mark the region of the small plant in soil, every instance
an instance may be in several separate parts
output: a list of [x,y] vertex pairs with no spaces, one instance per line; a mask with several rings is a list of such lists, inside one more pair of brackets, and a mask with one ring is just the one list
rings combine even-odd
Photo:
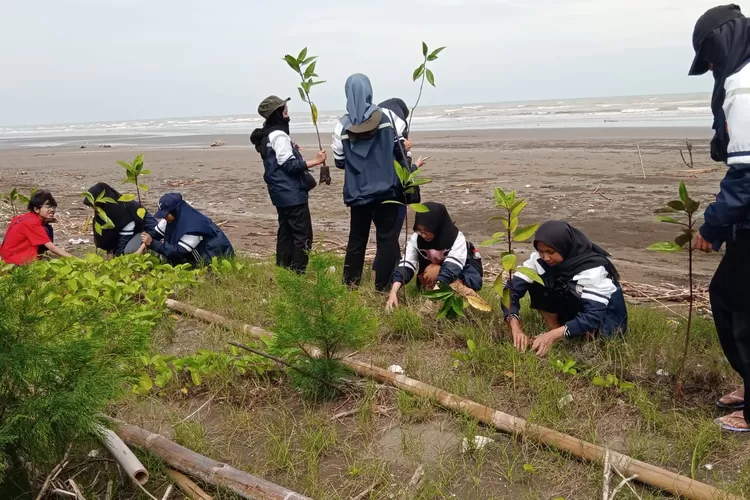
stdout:
[[686,159],[683,153],[682,149],[679,150],[682,161],[687,167],[691,169],[694,167],[693,154],[693,144],[686,139],[685,138],[686,149],[688,153],[689,157],[689,163]]
[[[317,56],[309,56],[307,46],[299,52],[297,57],[288,54],[284,56],[284,59],[292,70],[293,70],[299,75],[301,82],[298,88],[300,98],[309,105],[311,113],[311,117],[316,133],[320,150],[323,150],[318,124],[318,111],[317,107],[312,100],[310,94],[312,87],[325,83],[325,81],[315,80],[319,77],[316,71]],[[329,167],[324,164],[320,169],[320,184],[331,185],[330,171]]]
[[284,269],[277,270],[278,294],[272,301],[275,334],[270,348],[273,353],[280,356],[300,370],[288,370],[293,383],[307,396],[315,398],[329,398],[337,395],[339,385],[348,375],[348,370],[339,360],[346,350],[359,350],[372,339],[377,329],[377,320],[372,311],[365,306],[358,293],[352,291],[342,283],[336,269],[340,262],[333,254],[315,252],[310,254],[310,261],[306,272],[303,276]]
[[[148,192],[149,186],[140,182],[142,176],[150,175],[151,171],[143,168],[144,166],[144,155],[140,154],[130,163],[123,161],[118,161],[116,162],[126,170],[126,177],[122,182],[122,184],[134,184],[136,189],[136,197],[130,199],[127,195],[123,195],[119,201],[132,201],[137,198],[138,203],[142,205],[141,192]],[[138,214],[142,217],[145,215],[145,210],[143,215]]]
[[465,316],[464,311],[468,306],[484,312],[490,312],[492,309],[490,305],[480,297],[472,295],[464,296],[450,286],[441,284],[437,290],[433,290],[426,292],[425,296],[431,300],[442,300],[443,303],[437,315],[437,319],[454,319]]
[[23,205],[27,205],[31,196],[33,196],[37,190],[37,188],[35,188],[27,195],[22,194],[17,188],[13,188],[9,193],[4,193],[0,196],[3,202],[10,206],[13,217],[19,213],[15,205],[16,200]]
[[633,383],[621,380],[617,376],[613,374],[608,374],[604,377],[598,376],[592,377],[592,384],[597,387],[607,388],[611,388],[613,387],[623,391],[634,389],[636,387]]
[[563,374],[570,375],[575,375],[579,372],[575,367],[578,363],[574,360],[569,358],[568,360],[564,362],[561,360],[557,359],[552,365],[556,370]]
[[[684,373],[686,362],[689,352],[691,328],[693,315],[694,299],[693,256],[694,251],[693,238],[697,231],[695,227],[701,215],[698,211],[700,207],[700,203],[691,199],[684,182],[681,180],[679,188],[679,199],[668,202],[666,206],[660,209],[656,210],[657,218],[660,222],[681,226],[680,232],[674,241],[656,243],[648,247],[648,250],[664,252],[679,252],[687,249],[689,290],[688,305],[688,315],[683,352],[678,373],[675,389],[675,398],[681,398],[684,382]],[[667,214],[674,214],[674,216],[666,215]],[[674,217],[680,216],[679,220]]]
[[496,207],[500,209],[502,215],[490,217],[487,222],[498,220],[502,221],[505,230],[494,233],[492,237],[482,243],[480,247],[490,246],[506,240],[507,244],[507,250],[501,254],[501,261],[502,269],[493,286],[495,290],[502,298],[502,303],[506,308],[510,308],[511,292],[505,286],[507,282],[511,280],[515,272],[521,273],[539,284],[543,284],[541,277],[533,270],[523,267],[518,267],[513,244],[527,241],[533,237],[540,224],[537,223],[520,227],[519,216],[528,204],[525,200],[518,198],[514,189],[507,194],[497,186],[494,191],[494,196],[496,203]]

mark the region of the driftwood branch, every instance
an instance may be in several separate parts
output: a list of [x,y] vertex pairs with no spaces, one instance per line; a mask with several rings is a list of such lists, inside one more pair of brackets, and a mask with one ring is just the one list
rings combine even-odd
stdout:
[[172,469],[167,469],[167,475],[172,482],[177,485],[186,497],[191,500],[213,500],[213,498],[209,495],[193,481],[183,474]]
[[640,159],[640,163],[642,170],[643,179],[646,179],[646,176],[645,169],[641,152],[640,146],[638,145],[637,144],[639,159]]
[[[432,399],[447,409],[468,414],[485,424],[493,426],[501,431],[547,445],[587,461],[603,463],[606,450],[602,447],[549,428],[530,423],[523,419],[491,408],[403,375],[396,374],[372,364],[345,358],[342,362],[358,374],[392,385],[407,392]],[[679,496],[694,500],[742,500],[739,497],[706,484],[614,451],[610,451],[611,465],[626,474],[638,476],[638,480],[644,483]],[[212,313],[214,318],[220,320],[211,322],[230,328],[234,321],[221,321],[222,317]],[[270,331],[255,328],[264,339],[272,335]],[[254,328],[244,324],[240,331],[248,331]],[[181,309],[187,309],[182,305]]]

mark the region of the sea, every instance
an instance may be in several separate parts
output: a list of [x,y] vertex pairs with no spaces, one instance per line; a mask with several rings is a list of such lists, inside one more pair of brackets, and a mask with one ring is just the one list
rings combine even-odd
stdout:
[[[500,129],[622,127],[707,127],[711,125],[710,93],[546,100],[419,107],[414,114],[411,129],[415,131],[479,130]],[[173,138],[175,144],[180,144],[180,138],[195,136],[214,136],[248,134],[263,122],[256,114],[213,116],[122,121],[16,126],[0,126],[0,147],[52,147],[83,143],[87,138],[113,146],[133,146],[156,140],[163,144]],[[315,132],[308,114],[295,109],[292,125],[293,133]],[[319,112],[319,125],[321,132],[330,133],[343,110],[332,110]]]

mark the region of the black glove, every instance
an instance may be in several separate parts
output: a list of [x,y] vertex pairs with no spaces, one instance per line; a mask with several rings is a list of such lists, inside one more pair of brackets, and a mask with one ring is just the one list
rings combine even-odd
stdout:
[[332,181],[332,179],[330,175],[330,168],[324,165],[320,167],[320,171],[319,184],[323,184],[330,185]]

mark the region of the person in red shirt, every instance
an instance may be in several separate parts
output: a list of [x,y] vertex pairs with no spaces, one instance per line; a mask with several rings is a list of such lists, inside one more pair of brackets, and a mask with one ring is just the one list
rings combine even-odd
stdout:
[[54,218],[56,211],[57,203],[51,193],[45,190],[41,190],[34,193],[29,200],[27,213],[14,217],[10,222],[0,249],[0,257],[4,262],[17,265],[24,265],[35,261],[38,257],[40,249],[47,249],[52,253],[61,257],[73,257],[69,253],[55,245],[52,240],[49,224]]

